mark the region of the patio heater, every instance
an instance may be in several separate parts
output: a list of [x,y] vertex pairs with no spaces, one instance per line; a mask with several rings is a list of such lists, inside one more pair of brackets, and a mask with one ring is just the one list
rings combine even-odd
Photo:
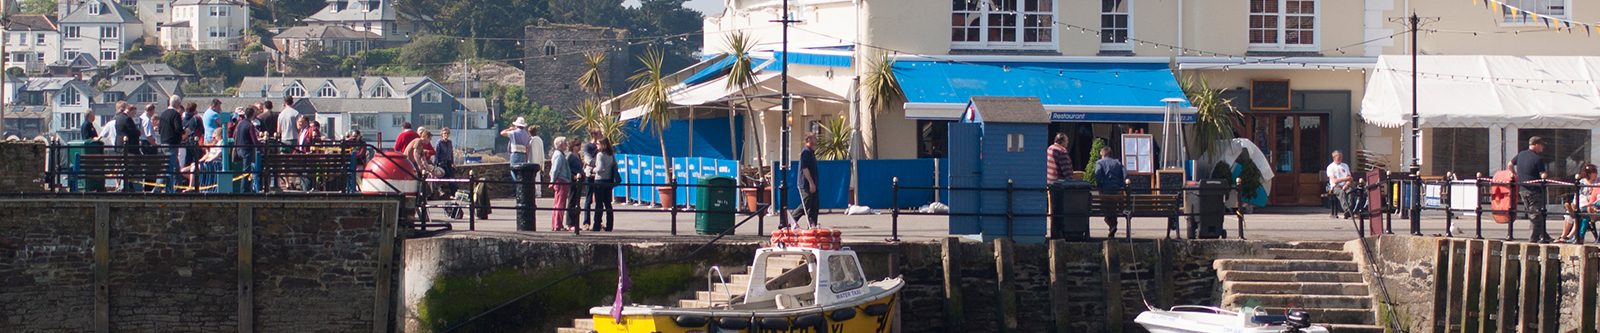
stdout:
[[1183,98],[1172,97],[1160,100],[1165,104],[1162,126],[1162,156],[1160,168],[1165,169],[1171,167],[1183,168],[1186,154],[1186,147],[1184,143],[1185,135],[1183,124],[1181,103],[1186,102]]

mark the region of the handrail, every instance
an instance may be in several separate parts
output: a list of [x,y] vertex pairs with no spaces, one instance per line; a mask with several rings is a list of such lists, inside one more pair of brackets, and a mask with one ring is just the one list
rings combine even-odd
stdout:
[[714,265],[708,268],[707,275],[708,293],[714,293],[715,289],[712,283],[712,272],[716,273],[716,277],[721,280],[721,284],[724,288],[724,293],[728,300],[728,305],[731,306],[732,301],[731,290],[728,289],[728,284],[725,275],[717,265]]

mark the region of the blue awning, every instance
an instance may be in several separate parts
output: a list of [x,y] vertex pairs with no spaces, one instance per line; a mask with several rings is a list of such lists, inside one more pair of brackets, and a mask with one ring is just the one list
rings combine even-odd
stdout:
[[[1160,122],[1166,106],[1162,99],[1185,97],[1167,63],[1113,62],[961,62],[903,60],[895,62],[894,71],[905,93],[907,119],[958,119],[966,104],[972,96],[1017,96],[1038,97],[1053,121],[1119,122]],[[1192,110],[1186,102],[1181,105],[1185,110],[1184,121],[1193,122]]]
[[[722,59],[709,65],[705,68],[684,79],[683,83],[686,85],[692,85],[711,80],[721,76],[737,59],[731,56],[724,56]],[[702,61],[711,60],[709,59],[703,59]]]

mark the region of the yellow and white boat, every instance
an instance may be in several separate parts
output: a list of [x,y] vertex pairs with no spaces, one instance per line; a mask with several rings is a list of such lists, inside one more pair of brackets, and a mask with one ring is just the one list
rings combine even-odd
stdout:
[[[898,277],[872,282],[866,281],[856,253],[848,248],[833,250],[809,247],[771,247],[758,249],[747,281],[736,281],[748,285],[741,289],[727,281],[713,281],[709,293],[724,294],[713,303],[687,301],[682,304],[690,307],[627,306],[622,309],[620,321],[612,316],[613,306],[595,307],[591,309],[593,332],[605,333],[775,332],[889,332],[893,324],[898,292],[905,282]],[[744,290],[743,294],[734,295],[737,290]]]

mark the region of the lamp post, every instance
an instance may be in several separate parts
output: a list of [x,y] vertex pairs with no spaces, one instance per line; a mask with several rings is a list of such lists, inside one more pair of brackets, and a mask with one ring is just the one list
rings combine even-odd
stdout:
[[[783,0],[781,7],[782,17],[778,22],[782,25],[782,40],[780,61],[782,65],[780,85],[780,98],[783,115],[783,122],[781,127],[780,162],[779,170],[775,170],[778,179],[779,201],[779,224],[781,229],[789,226],[789,219],[787,211],[790,163],[790,143],[792,116],[791,100],[788,91],[788,35],[789,25],[795,21],[791,20],[789,8],[789,0]],[[811,215],[815,212],[806,212]]]

